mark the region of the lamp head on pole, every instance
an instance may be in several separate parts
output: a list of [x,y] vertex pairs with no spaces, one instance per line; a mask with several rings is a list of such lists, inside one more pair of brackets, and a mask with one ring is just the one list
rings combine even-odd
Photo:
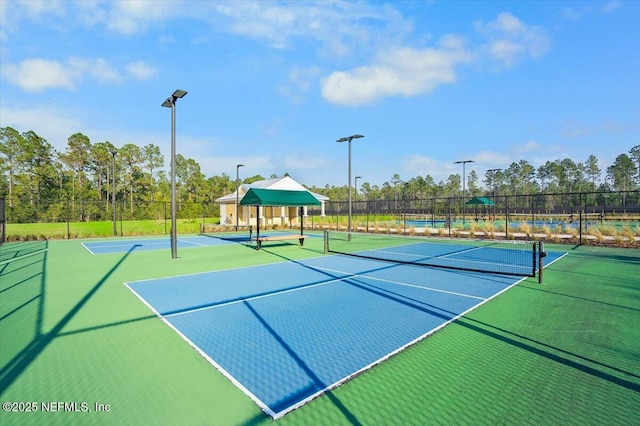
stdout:
[[340,143],[343,142],[351,142],[352,138],[353,139],[363,138],[365,136],[358,134],[357,134],[350,136],[341,138],[336,141]]
[[185,96],[188,92],[184,90],[178,89],[176,90],[175,90],[173,94],[162,103],[161,106],[165,107],[170,108],[174,105],[176,100]]

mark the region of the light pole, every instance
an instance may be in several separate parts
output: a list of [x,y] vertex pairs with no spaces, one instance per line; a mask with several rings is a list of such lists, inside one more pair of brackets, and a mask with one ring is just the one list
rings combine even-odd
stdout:
[[466,163],[470,163],[475,161],[473,160],[460,160],[462,161],[457,161],[453,163],[456,164],[462,164],[463,166],[463,228],[465,223],[466,209],[466,204],[464,200],[464,198],[466,194],[466,174],[465,167]]
[[116,189],[115,162],[115,158],[118,150],[114,147],[110,147],[110,152],[112,155],[112,219],[113,235],[117,237],[116,216]]
[[352,205],[351,186],[351,141],[354,139],[362,138],[365,136],[358,134],[350,136],[341,138],[336,141],[339,143],[348,142],[348,232],[350,238],[351,228]]
[[238,231],[239,225],[239,173],[239,169],[240,167],[244,167],[244,164],[237,164],[236,167],[236,172],[237,170],[236,177],[236,226],[235,230]]
[[496,180],[497,176],[497,172],[501,171],[503,170],[499,168],[495,168],[493,169],[489,169],[486,171],[492,174],[493,192],[494,201],[493,215],[493,219],[495,222],[496,218],[496,200],[497,184]]
[[176,169],[175,126],[175,119],[176,111],[175,104],[178,99],[184,97],[188,92],[177,88],[173,94],[162,103],[163,107],[171,108],[171,244],[172,258],[177,259],[177,232],[176,209]]

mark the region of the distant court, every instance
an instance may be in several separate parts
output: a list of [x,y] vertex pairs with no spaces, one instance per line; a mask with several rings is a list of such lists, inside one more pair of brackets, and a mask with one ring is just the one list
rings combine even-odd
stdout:
[[[91,254],[98,255],[102,254],[123,253],[131,251],[170,250],[171,246],[171,241],[170,237],[164,237],[160,238],[112,239],[103,241],[87,242],[81,243]],[[231,244],[240,240],[244,239],[248,241],[248,237],[235,237],[235,242],[233,238],[212,238],[204,236],[178,236],[177,241],[177,246],[182,249],[187,248],[204,247]]]

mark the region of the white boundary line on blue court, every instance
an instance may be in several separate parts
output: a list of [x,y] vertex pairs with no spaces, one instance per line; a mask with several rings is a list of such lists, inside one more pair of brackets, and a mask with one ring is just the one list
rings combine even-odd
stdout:
[[[96,253],[89,248],[85,243],[95,245],[96,248],[105,247],[112,248],[116,248],[120,246],[125,247],[131,247],[131,243],[140,243],[141,246],[165,245],[168,241],[170,244],[170,237],[164,236],[154,236],[152,237],[130,237],[127,239],[120,239],[123,237],[114,237],[114,239],[94,241],[85,241],[80,243],[93,255],[101,255],[123,253],[122,251],[101,253]],[[177,242],[187,245],[187,246],[181,248],[192,248],[201,246],[204,247],[215,247],[217,244],[204,244],[192,241],[185,240],[184,238],[209,238],[198,235],[186,235],[181,238],[177,239]],[[156,248],[158,249],[142,250],[145,251],[161,250],[163,248]],[[102,246],[101,243],[105,243]]]
[[140,282],[153,281],[176,278],[191,276],[199,275],[212,274],[221,272],[239,270],[252,268],[257,267],[264,267],[272,265],[278,265],[286,263],[294,263],[287,260],[280,261],[271,263],[254,265],[249,265],[231,268],[200,272],[196,272],[185,274],[170,276],[165,276],[158,278],[149,278],[135,281],[131,281],[131,284]]
[[[486,300],[486,298],[481,297],[467,294],[449,291],[444,290],[430,287],[426,287],[397,281],[373,277],[368,275],[358,274],[354,274],[354,276],[361,277],[377,281],[385,282],[402,286],[409,287],[448,294],[463,297],[482,300]],[[325,268],[317,267],[317,269],[340,273],[344,273],[346,272]]]
[[308,402],[334,389],[375,366],[385,361],[395,355],[403,351],[407,348],[421,341],[470,312],[508,290],[526,279],[525,277],[518,280],[504,289],[470,308],[451,319],[428,331],[424,334],[382,357],[375,361],[328,386],[299,402],[279,412],[272,416],[275,421],[290,412],[304,405]]
[[125,282],[124,285],[156,315],[161,321],[173,330],[185,341],[193,348],[208,362],[239,389],[248,396],[267,414],[273,418],[276,414],[268,406],[241,383],[232,375],[210,357],[207,353],[202,350],[192,341],[157,311],[142,297]]
[[88,251],[89,251],[90,254],[94,256],[96,255],[93,251],[86,246],[84,242],[81,242],[81,245]]
[[352,274],[352,275],[339,278],[333,279],[318,283],[307,285],[303,285],[299,287],[295,288],[278,291],[272,293],[242,298],[228,302],[206,307],[194,309],[166,315],[164,317],[166,318],[178,316],[213,309],[227,306],[242,303],[248,301],[256,300],[273,296],[276,296],[301,290],[304,290],[320,286],[322,286],[342,281],[346,279],[361,276],[357,274]]

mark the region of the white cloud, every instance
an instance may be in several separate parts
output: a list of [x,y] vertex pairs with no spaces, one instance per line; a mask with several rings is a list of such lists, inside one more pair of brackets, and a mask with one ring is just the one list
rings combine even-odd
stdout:
[[302,39],[319,41],[321,54],[332,57],[346,57],[354,51],[356,45],[359,53],[371,47],[374,42],[387,43],[407,33],[412,25],[405,21],[400,13],[391,6],[335,0],[322,2],[302,2],[250,1],[213,3],[213,9],[205,14],[217,28],[223,28],[227,31],[266,43],[275,48],[282,49],[293,48],[293,39]]
[[300,103],[304,97],[310,90],[317,77],[320,73],[320,70],[316,67],[310,67],[306,68],[294,67],[289,74],[287,83],[279,87],[279,92],[290,99],[295,103]]
[[601,13],[608,13],[612,12],[616,10],[623,5],[620,1],[611,1],[602,5],[600,9]]
[[105,60],[101,58],[94,59],[92,58],[84,58],[72,57],[67,60],[70,67],[85,75],[90,75],[96,78],[100,83],[117,83],[122,82],[124,78],[120,72],[119,72]]
[[38,104],[33,106],[28,107],[16,106],[0,108],[0,127],[12,127],[19,131],[33,130],[34,132],[43,137],[58,150],[63,150],[67,143],[68,137],[84,128],[84,125],[80,119],[81,113],[72,109],[62,109],[57,105]]
[[121,83],[129,77],[139,80],[147,79],[155,75],[157,70],[142,61],[133,62],[125,66],[126,75],[108,62],[102,58],[89,58],[69,57],[64,64],[60,61],[37,58],[28,58],[17,64],[6,64],[2,69],[2,76],[11,83],[20,87],[26,92],[40,92],[50,89],[61,89],[74,90],[85,77],[92,77],[100,83],[105,84],[116,84]]
[[537,151],[541,149],[541,144],[536,141],[528,141],[521,145],[517,146],[514,147],[514,151],[520,153],[524,153],[532,151]]
[[563,136],[570,138],[577,138],[585,136],[590,134],[591,130],[588,128],[578,124],[567,124],[561,132]]
[[610,1],[608,2],[603,2],[593,5],[578,5],[581,7],[575,7],[567,6],[561,10],[561,16],[570,21],[578,21],[590,15],[597,14],[606,14],[611,13],[617,10],[622,6],[622,2],[618,1]]
[[159,1],[137,0],[129,0],[109,3],[110,7],[105,18],[107,29],[125,35],[131,35],[146,31],[150,23],[159,22],[166,20],[172,19],[177,15],[184,16],[189,8],[184,2],[167,0]]
[[143,61],[136,61],[129,64],[125,67],[129,76],[138,80],[145,80],[150,78],[156,75],[158,71],[157,69],[149,65]]
[[303,155],[299,156],[285,156],[280,159],[281,166],[288,170],[294,170],[315,169],[329,167],[330,163],[326,158],[317,156],[312,156]]
[[489,168],[501,167],[502,165],[509,164],[513,161],[513,156],[507,153],[492,151],[482,151],[475,155],[471,158],[476,162]]
[[417,49],[406,47],[389,49],[379,54],[376,62],[372,65],[359,67],[349,71],[335,71],[322,81],[322,95],[328,102],[344,105],[354,106],[372,103],[380,98],[396,96],[403,96],[408,97],[428,93],[443,84],[450,84],[456,81],[456,72],[455,68],[458,64],[470,61],[473,56],[464,47],[462,41],[455,37],[450,36],[444,38],[438,46],[433,48]]
[[19,86],[24,90],[30,92],[40,92],[47,89],[57,88],[74,89],[77,83],[82,77],[82,72],[75,68],[61,63],[58,61],[35,58],[25,60],[18,64],[6,64],[2,70],[2,75],[11,83]]
[[481,21],[475,21],[475,28],[488,39],[486,43],[480,47],[480,51],[487,53],[489,57],[493,58],[504,66],[510,67],[528,58],[536,59],[544,55],[550,49],[550,40],[546,33],[541,27],[528,25],[513,15],[507,12],[502,12],[494,20],[485,24]]

